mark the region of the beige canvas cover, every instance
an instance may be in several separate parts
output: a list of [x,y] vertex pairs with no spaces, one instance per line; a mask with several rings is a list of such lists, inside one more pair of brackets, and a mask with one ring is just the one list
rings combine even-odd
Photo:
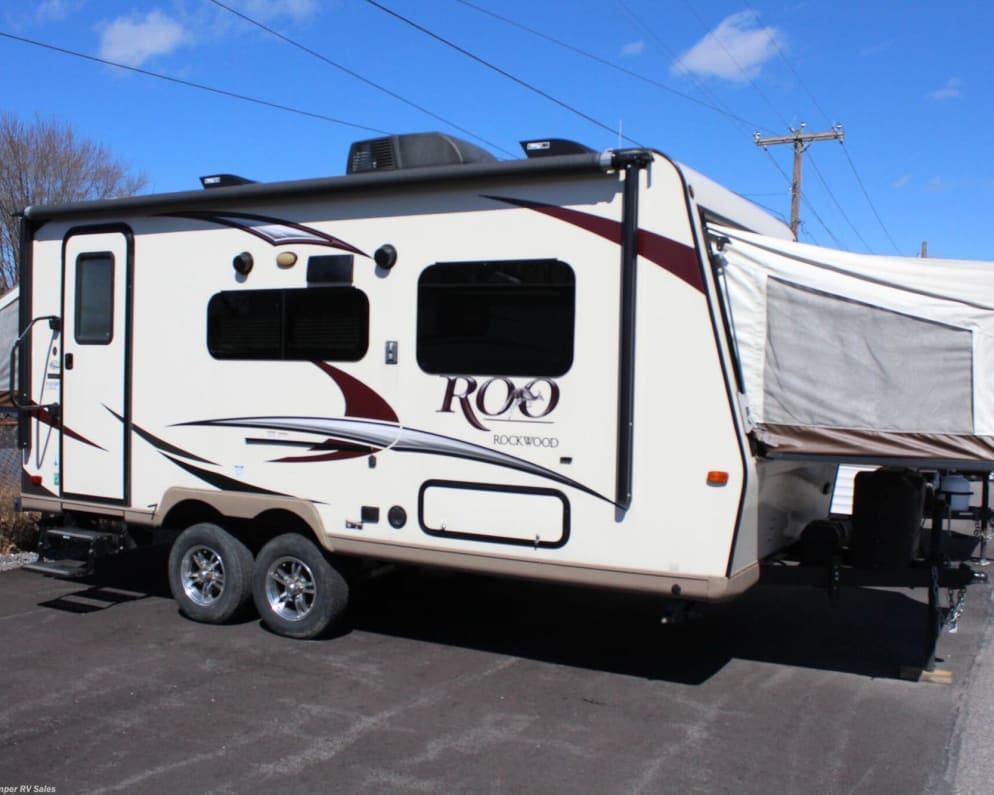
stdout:
[[774,453],[829,455],[843,459],[905,459],[994,463],[994,263],[854,254],[712,226],[734,341],[742,368],[749,411],[758,436]]
[[0,407],[12,406],[9,390],[10,374],[10,357],[11,349],[18,335],[18,317],[19,303],[18,298],[19,292],[17,286],[0,297]]

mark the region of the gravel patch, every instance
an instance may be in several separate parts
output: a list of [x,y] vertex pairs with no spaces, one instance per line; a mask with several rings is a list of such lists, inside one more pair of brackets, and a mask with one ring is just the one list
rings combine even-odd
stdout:
[[19,568],[24,565],[37,561],[37,554],[32,552],[22,552],[4,555],[0,555],[0,572]]

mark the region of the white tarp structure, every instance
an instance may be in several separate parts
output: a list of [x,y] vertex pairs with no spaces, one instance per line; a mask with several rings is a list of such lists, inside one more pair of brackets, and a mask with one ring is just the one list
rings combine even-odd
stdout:
[[751,416],[759,438],[777,453],[829,455],[855,459],[906,459],[994,463],[994,263],[854,254],[713,226],[712,235],[727,239],[720,242],[730,321],[742,368]]
[[9,392],[10,370],[10,355],[11,349],[18,335],[19,303],[19,289],[15,287],[0,297],[0,406],[11,406]]

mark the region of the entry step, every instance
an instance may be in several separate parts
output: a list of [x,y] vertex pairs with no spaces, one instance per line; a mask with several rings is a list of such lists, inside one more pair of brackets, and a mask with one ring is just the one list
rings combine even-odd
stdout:
[[45,575],[59,577],[75,578],[87,576],[93,572],[93,565],[90,561],[68,560],[47,560],[25,565],[21,569],[28,571]]
[[39,538],[38,550],[39,558],[37,562],[24,567],[28,571],[59,577],[82,577],[92,574],[99,558],[118,553],[128,547],[128,537],[123,533],[111,532],[107,530],[82,528],[68,526],[45,528]]
[[56,528],[48,528],[43,531],[43,540],[58,540],[78,543],[97,544],[115,544],[119,542],[121,537],[117,534],[106,531],[72,527],[58,527]]

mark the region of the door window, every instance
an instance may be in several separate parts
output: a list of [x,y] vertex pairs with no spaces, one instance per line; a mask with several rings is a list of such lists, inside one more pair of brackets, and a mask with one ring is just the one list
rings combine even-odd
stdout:
[[76,342],[80,344],[107,345],[112,342],[113,330],[114,258],[110,252],[80,255],[76,262],[75,326],[74,333]]

